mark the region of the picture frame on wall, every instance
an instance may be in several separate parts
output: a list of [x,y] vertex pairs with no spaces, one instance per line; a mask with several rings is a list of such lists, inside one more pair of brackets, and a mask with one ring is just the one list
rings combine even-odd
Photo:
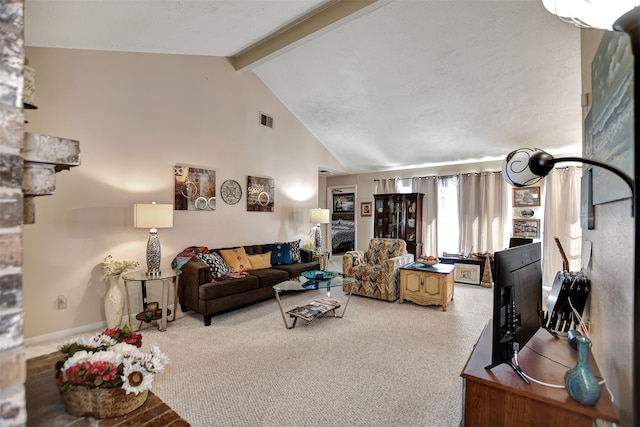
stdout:
[[520,188],[513,188],[513,206],[517,207],[540,206],[540,187],[524,187]]
[[247,211],[266,212],[274,212],[275,184],[273,178],[267,177],[247,176]]
[[513,226],[512,237],[525,238],[533,238],[535,239],[540,238],[540,219],[513,219]]
[[353,213],[355,205],[355,193],[348,193],[346,194],[333,194],[333,212],[338,213]]
[[201,211],[211,211],[216,210],[216,171],[211,169],[206,169],[198,167],[194,167],[184,164],[176,164],[174,167],[174,210]]
[[361,205],[361,216],[365,217],[372,216],[372,202],[362,202]]

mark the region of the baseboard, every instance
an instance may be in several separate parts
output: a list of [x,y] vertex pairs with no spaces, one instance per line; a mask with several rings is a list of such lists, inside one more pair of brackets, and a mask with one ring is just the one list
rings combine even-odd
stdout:
[[[87,332],[100,330],[106,328],[106,321],[80,326],[75,328],[58,331],[52,333],[24,339],[24,346],[36,345],[56,340],[63,340],[70,337],[83,334]],[[124,324],[129,320],[123,320]]]

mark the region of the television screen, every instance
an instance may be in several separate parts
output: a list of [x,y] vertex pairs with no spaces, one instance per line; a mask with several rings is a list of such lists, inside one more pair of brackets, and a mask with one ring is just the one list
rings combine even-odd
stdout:
[[494,298],[492,328],[493,335],[492,342],[492,363],[485,368],[490,369],[503,363],[507,363],[521,376],[524,381],[528,382],[517,366],[512,361],[514,352],[524,347],[542,325],[542,280],[541,257],[541,242],[522,245],[496,252],[494,256]]

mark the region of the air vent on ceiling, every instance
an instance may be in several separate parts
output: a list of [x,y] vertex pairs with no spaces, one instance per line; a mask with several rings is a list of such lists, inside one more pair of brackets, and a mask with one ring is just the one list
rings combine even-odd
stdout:
[[265,126],[271,128],[273,128],[273,118],[261,112],[259,113],[260,125]]

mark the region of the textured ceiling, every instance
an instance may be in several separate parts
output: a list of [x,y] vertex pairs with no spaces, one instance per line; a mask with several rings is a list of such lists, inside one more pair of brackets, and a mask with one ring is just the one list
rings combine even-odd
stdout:
[[[581,152],[581,127],[580,31],[559,21],[544,9],[541,0],[447,0],[385,0],[355,18],[346,20],[253,66],[252,70],[351,173],[357,173],[504,158],[509,151],[522,146],[539,147],[556,154]],[[224,1],[99,1],[25,0],[25,45],[89,49],[230,56],[242,51],[328,2],[324,1],[246,0]]]

